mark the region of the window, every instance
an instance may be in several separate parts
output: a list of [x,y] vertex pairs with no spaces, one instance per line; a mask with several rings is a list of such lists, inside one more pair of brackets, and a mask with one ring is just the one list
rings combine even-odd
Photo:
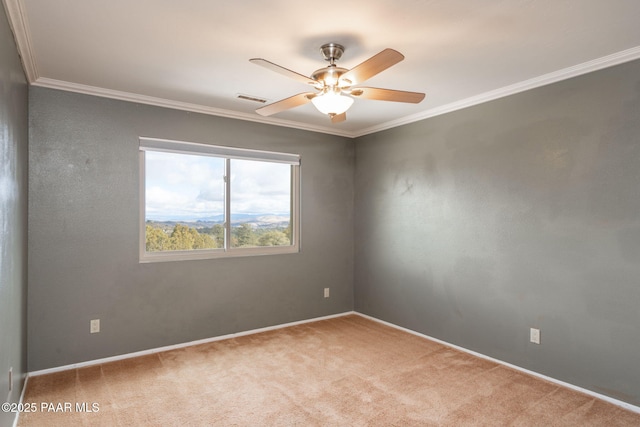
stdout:
[[270,152],[148,138],[140,138],[140,177],[141,187],[140,262],[212,258],[230,256],[260,255],[297,252],[299,247],[299,156],[295,154]]

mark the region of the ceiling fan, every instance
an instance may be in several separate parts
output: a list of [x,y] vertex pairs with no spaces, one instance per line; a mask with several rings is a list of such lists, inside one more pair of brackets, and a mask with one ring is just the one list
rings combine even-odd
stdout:
[[250,59],[251,62],[314,87],[318,92],[310,92],[300,93],[257,109],[257,113],[264,116],[269,116],[311,102],[322,113],[328,115],[334,124],[346,120],[346,112],[353,103],[355,98],[410,103],[420,103],[426,95],[421,93],[369,87],[354,87],[360,84],[404,59],[402,54],[392,49],[386,49],[363,62],[350,70],[336,66],[335,62],[341,58],[345,49],[342,45],[335,43],[321,45],[320,50],[325,60],[329,62],[328,66],[315,71],[308,77],[261,58]]

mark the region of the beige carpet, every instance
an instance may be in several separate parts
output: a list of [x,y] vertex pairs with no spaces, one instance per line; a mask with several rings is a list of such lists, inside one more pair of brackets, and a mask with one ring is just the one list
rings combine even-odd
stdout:
[[[291,426],[473,426],[640,426],[640,415],[582,394],[355,315],[351,315],[147,356],[29,378],[24,403],[36,403],[37,411],[20,415],[20,426]],[[52,412],[51,408],[64,411],[66,402],[72,409],[67,412]],[[85,411],[94,403],[98,404],[98,412]]]

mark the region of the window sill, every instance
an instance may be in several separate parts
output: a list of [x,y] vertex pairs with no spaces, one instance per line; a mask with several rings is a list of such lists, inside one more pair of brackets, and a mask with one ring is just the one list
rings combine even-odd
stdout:
[[140,255],[139,263],[148,263],[161,262],[210,259],[230,258],[254,256],[274,255],[300,253],[298,246],[286,246],[278,247],[270,246],[268,247],[242,248],[223,250],[225,249],[204,250],[182,251],[146,252]]

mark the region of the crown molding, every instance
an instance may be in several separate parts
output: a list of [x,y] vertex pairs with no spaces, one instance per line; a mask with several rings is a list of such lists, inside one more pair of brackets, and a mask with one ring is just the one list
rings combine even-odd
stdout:
[[239,112],[218,108],[196,104],[182,102],[127,92],[108,89],[42,77],[31,83],[34,86],[55,89],[136,103],[144,104],[179,110],[260,123],[293,128],[309,131],[353,138],[352,134],[347,132],[325,127],[313,125],[292,121],[260,116],[256,114]]
[[32,83],[38,79],[38,72],[36,62],[30,37],[29,25],[24,11],[24,6],[21,0],[2,0],[7,16],[11,30],[12,30],[24,71],[29,82]]
[[640,58],[640,45],[632,48],[576,65],[497,89],[479,94],[462,100],[447,104],[418,113],[363,129],[353,136],[358,137],[415,122],[436,116],[473,106],[504,97],[557,82],[631,61]]

